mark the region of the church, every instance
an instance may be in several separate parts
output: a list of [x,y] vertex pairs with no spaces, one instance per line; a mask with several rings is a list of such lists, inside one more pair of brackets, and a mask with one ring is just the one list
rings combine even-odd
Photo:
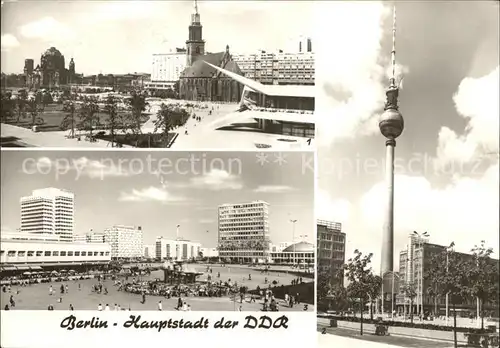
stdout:
[[185,100],[208,101],[231,102],[239,102],[243,91],[243,86],[232,79],[222,74],[214,68],[204,63],[204,61],[211,64],[240,75],[243,75],[236,62],[232,60],[228,44],[224,52],[205,54],[205,42],[202,37],[202,27],[196,1],[195,4],[195,13],[191,15],[191,24],[189,27],[189,38],[186,42],[186,69],[180,74],[179,89],[179,94],[180,98]]

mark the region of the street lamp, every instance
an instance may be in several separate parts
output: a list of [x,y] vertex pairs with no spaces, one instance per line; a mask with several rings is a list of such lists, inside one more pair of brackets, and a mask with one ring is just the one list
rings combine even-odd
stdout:
[[[423,287],[424,285],[423,276],[424,266],[423,268],[424,260],[424,242],[423,244],[424,238],[430,237],[429,236],[428,232],[425,232],[421,234],[415,231],[413,231],[412,236],[416,237],[417,239],[417,246],[419,247],[420,253],[420,275],[417,279],[417,282],[419,290],[418,297],[419,295],[420,299],[419,301],[417,296],[417,302],[420,302],[420,315],[422,316],[424,311],[423,300]],[[414,255],[413,258],[415,259]]]
[[[304,271],[306,268],[306,259],[305,252],[302,252],[303,256],[303,261]],[[299,237],[301,240],[301,242],[304,242],[305,240],[308,236],[309,235],[300,235]]]
[[293,259],[293,265],[295,265],[295,253],[296,249],[295,242],[295,223],[299,220],[295,219],[290,219],[290,221],[292,224],[292,234],[293,252],[293,256],[292,261]]

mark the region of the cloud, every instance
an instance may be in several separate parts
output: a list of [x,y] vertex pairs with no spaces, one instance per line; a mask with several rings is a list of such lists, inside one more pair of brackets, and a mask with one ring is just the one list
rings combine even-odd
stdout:
[[20,32],[23,37],[34,39],[40,39],[51,42],[61,42],[74,40],[76,36],[75,32],[71,28],[64,24],[56,20],[52,17],[45,17],[38,20],[31,22],[20,27]]
[[150,202],[173,203],[185,201],[185,199],[181,197],[175,196],[171,194],[166,190],[162,188],[152,186],[141,190],[134,189],[130,192],[121,192],[119,199],[119,201],[130,202]]
[[462,135],[459,135],[454,131],[447,127],[442,127],[439,133],[438,139],[437,158],[443,165],[452,161],[468,162],[478,157],[484,156],[486,154],[498,154],[499,150],[499,106],[500,102],[499,97],[500,92],[499,83],[499,66],[487,75],[479,78],[466,78],[462,80],[456,93],[453,98],[458,114],[466,120],[467,124]]
[[351,211],[351,204],[348,200],[344,199],[333,199],[327,191],[323,190],[318,190],[315,195],[315,203],[316,217],[317,219],[343,223],[349,219]]
[[86,157],[82,157],[75,159],[62,158],[52,159],[45,157],[39,157],[38,159],[31,161],[27,161],[23,170],[29,173],[45,173],[52,172],[59,177],[70,174],[75,176],[75,178],[87,177],[93,179],[103,179],[107,177],[119,177],[130,176],[134,174],[130,167],[122,166],[121,163],[116,164],[112,161],[109,161],[105,159],[99,160],[91,160]]
[[[499,201],[498,191],[499,187],[498,173],[499,169],[498,163],[489,168],[480,179],[456,176],[450,184],[442,188],[433,187],[427,179],[422,177],[400,176],[395,177],[394,220],[395,246],[395,260],[398,260],[398,253],[406,247],[408,236],[412,231],[422,232],[427,231],[430,235],[430,242],[442,245],[448,245],[451,241],[455,241],[458,251],[468,252],[475,242],[486,240],[489,246],[496,248],[499,242],[499,221],[498,217]],[[375,252],[373,263],[375,268],[379,268],[383,223],[385,207],[386,186],[384,182],[380,182],[372,187],[362,198],[360,206],[360,216],[363,226],[357,234],[359,238],[355,243],[356,247],[362,250]]]
[[[390,52],[381,52],[381,42],[385,33],[390,32],[390,26],[385,19],[390,12],[379,2],[317,2],[315,13],[315,22],[317,26],[314,37],[317,49],[316,60],[316,84],[317,88],[316,105],[316,113],[318,121],[318,138],[322,145],[328,145],[339,139],[353,137],[359,134],[365,135],[378,132],[378,117],[385,101],[385,90],[388,84],[387,74],[390,61]],[[397,63],[397,73],[408,73],[408,68]],[[328,130],[321,134],[321,129]]]
[[1,37],[1,50],[4,51],[10,50],[11,48],[18,47],[20,44],[18,40],[14,35],[10,34],[3,34]]
[[111,20],[134,20],[151,17],[163,13],[160,9],[165,4],[146,1],[114,1],[112,2],[99,4],[96,8],[96,10],[92,20],[102,20],[106,21]]
[[201,189],[218,190],[238,190],[243,188],[243,185],[239,177],[228,172],[224,170],[216,169],[212,169],[211,171],[203,175],[191,178],[189,187]]
[[283,193],[290,192],[296,190],[292,187],[283,185],[261,185],[254,189],[253,192],[260,193]]

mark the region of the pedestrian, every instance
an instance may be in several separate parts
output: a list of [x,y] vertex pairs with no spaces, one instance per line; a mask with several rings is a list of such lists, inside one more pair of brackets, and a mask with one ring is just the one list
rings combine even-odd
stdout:
[[81,291],[81,285],[82,284],[78,283],[78,290]]
[[240,304],[239,309],[240,313],[242,310],[242,306]]
[[117,311],[117,305],[115,302],[114,306],[114,310]]
[[178,298],[177,310],[180,310],[182,308],[183,302],[181,297]]
[[72,311],[74,310],[74,308],[72,304],[69,305],[69,310]]
[[51,304],[49,304],[48,309],[49,311],[53,311],[54,309],[53,305]]
[[110,308],[108,304],[106,304],[105,309],[105,311],[110,311]]
[[69,288],[67,284],[66,284],[65,288],[65,292],[68,293]]
[[49,295],[52,295],[53,293],[53,288],[51,284],[49,287]]
[[10,310],[9,306],[10,305],[6,304],[4,310]]
[[102,311],[103,309],[102,305],[100,303],[98,306],[98,311]]
[[162,303],[161,299],[158,303],[158,310],[161,311],[162,311]]

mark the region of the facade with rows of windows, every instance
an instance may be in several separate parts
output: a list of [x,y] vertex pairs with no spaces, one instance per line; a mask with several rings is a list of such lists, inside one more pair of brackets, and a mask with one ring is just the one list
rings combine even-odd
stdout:
[[201,249],[201,243],[180,239],[174,240],[166,239],[162,237],[157,237],[155,245],[155,255],[156,259],[165,260],[185,261],[194,259],[199,257]]
[[255,201],[255,202],[236,204],[225,204],[218,207],[218,239],[219,257],[231,259],[233,261],[258,263],[270,261],[270,251],[271,243],[269,235],[269,203],[262,201]]
[[68,191],[55,188],[45,188],[32,191],[32,196],[25,196],[20,199],[21,211],[21,227],[20,229],[22,233],[44,234],[52,234],[59,237],[59,240],[63,242],[73,242],[74,216],[74,194]]
[[93,265],[100,264],[107,264],[111,259],[111,250],[109,245],[105,243],[72,243],[53,241],[22,239],[4,239],[2,236],[0,263],[3,270],[7,270],[38,269],[45,266],[76,266],[84,264],[89,264]]
[[143,255],[143,232],[141,227],[116,225],[104,231],[104,241],[111,246],[111,257],[113,260],[122,259],[129,260],[127,259],[141,258]]
[[345,262],[345,254],[346,234],[342,232],[342,227],[341,223],[322,220],[317,220],[317,252],[318,272],[325,272],[330,275],[331,283],[343,286],[344,278],[341,271]]

